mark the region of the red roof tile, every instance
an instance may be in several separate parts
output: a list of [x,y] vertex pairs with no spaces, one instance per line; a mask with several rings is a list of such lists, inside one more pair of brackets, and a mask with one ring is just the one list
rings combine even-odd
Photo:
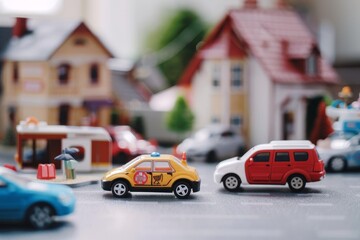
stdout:
[[287,9],[258,9],[242,9],[230,11],[205,40],[204,44],[191,62],[180,80],[179,84],[190,84],[193,76],[200,65],[203,59],[220,58],[231,58],[235,57],[242,58],[243,56],[251,54],[258,60],[272,81],[282,83],[324,83],[329,84],[338,83],[337,75],[330,65],[319,55],[318,66],[318,75],[313,77],[306,74],[291,63],[292,59],[305,59],[309,57],[312,52],[319,52],[315,40],[310,32],[299,17],[294,11]]

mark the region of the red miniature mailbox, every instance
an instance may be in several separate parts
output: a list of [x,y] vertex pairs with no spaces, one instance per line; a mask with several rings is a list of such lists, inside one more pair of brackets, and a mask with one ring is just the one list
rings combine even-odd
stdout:
[[53,164],[40,164],[38,165],[37,178],[40,179],[55,179],[56,177],[55,165]]

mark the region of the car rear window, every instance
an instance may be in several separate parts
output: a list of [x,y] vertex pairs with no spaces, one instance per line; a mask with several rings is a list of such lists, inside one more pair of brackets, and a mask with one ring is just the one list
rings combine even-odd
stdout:
[[290,161],[290,157],[288,152],[277,152],[275,156],[275,162],[288,162]]
[[307,161],[308,159],[308,153],[306,152],[294,152],[294,160],[297,161]]
[[265,152],[257,154],[253,157],[253,161],[256,162],[269,162],[270,154],[270,152]]

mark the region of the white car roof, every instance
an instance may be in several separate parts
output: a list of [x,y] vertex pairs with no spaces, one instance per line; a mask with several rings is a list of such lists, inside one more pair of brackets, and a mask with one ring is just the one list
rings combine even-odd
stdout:
[[277,149],[313,149],[315,146],[310,141],[306,140],[286,140],[282,141],[272,141],[268,144],[263,144],[255,146],[255,150],[260,150],[264,149],[268,150]]

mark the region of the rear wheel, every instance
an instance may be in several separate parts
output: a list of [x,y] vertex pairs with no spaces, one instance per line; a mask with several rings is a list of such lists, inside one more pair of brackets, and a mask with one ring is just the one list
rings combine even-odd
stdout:
[[330,171],[335,172],[341,172],[345,170],[347,166],[345,157],[340,156],[336,156],[329,160],[328,167]]
[[207,154],[206,161],[210,163],[216,162],[217,160],[217,156],[215,151],[213,150],[211,151]]
[[53,224],[54,218],[55,213],[53,208],[49,205],[44,203],[40,203],[30,207],[27,213],[26,218],[27,223],[29,223],[33,228],[38,229],[44,229],[49,227]]
[[177,198],[182,199],[188,198],[191,192],[191,188],[189,184],[186,182],[182,181],[177,183],[176,183],[174,187],[174,194]]
[[112,193],[115,197],[120,198],[121,198],[125,197],[128,193],[129,189],[128,185],[125,181],[121,180],[117,180],[112,186]]
[[288,178],[288,184],[291,191],[296,192],[302,192],[305,187],[306,183],[306,179],[301,175],[293,175]]
[[223,185],[226,190],[231,191],[235,191],[239,188],[241,184],[241,180],[237,175],[233,174],[227,174],[223,179]]

